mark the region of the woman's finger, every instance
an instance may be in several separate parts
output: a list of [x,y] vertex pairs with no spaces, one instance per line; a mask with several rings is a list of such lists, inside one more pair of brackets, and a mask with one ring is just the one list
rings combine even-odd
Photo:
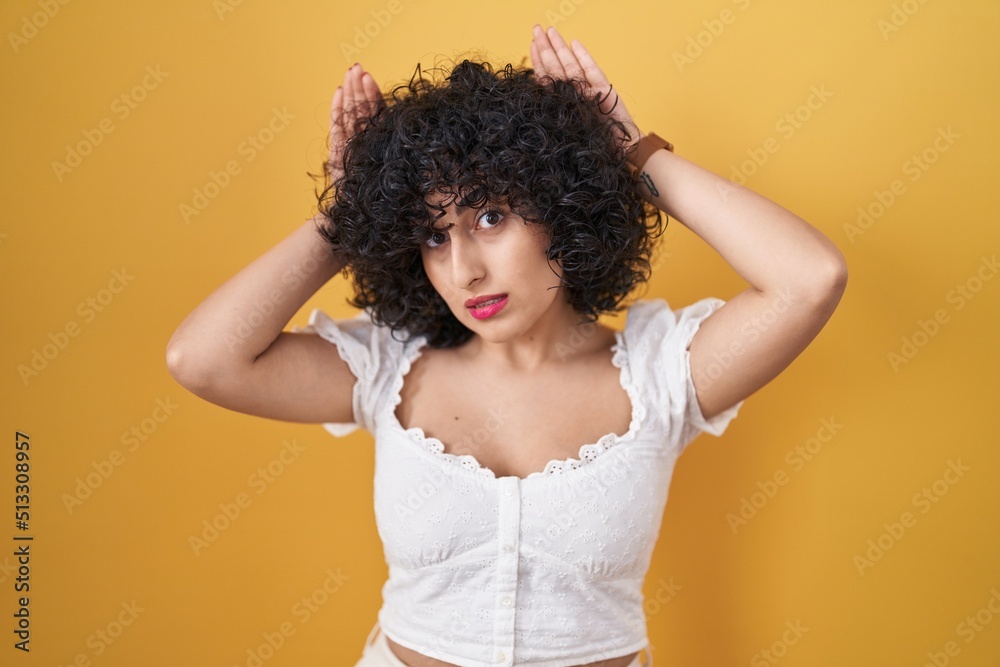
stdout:
[[585,74],[575,54],[567,45],[555,27],[549,27],[546,33],[556,55],[560,61],[566,76],[573,79],[585,79]]
[[540,25],[536,24],[533,29],[539,55],[548,75],[554,78],[565,78],[565,72],[548,38]]
[[625,125],[628,139],[631,143],[642,135],[618,94],[612,87],[606,76],[586,49],[579,40],[572,40],[570,46],[572,51],[583,70],[586,79],[590,86],[599,95],[599,106],[602,112],[609,114]]
[[331,106],[331,114],[330,145],[331,153],[339,147],[343,145],[346,139],[343,122],[343,86],[338,86],[334,94]]
[[583,70],[588,81],[594,88],[603,89],[609,87],[610,83],[607,78],[592,57],[579,40],[572,40],[572,49]]
[[357,63],[348,70],[345,79],[345,97],[344,101],[345,119],[346,123],[349,127],[348,132],[353,130],[356,113],[359,83],[357,79],[357,71],[360,67]]
[[542,77],[547,75],[544,65],[541,61],[535,40],[532,40],[530,47],[530,54],[533,70],[534,68],[536,77]]
[[353,66],[345,71],[342,87],[343,87],[342,100],[342,121],[345,127],[347,126],[349,118],[349,107],[353,96],[352,91],[352,84],[351,73]]
[[354,91],[355,98],[352,113],[352,131],[355,132],[367,125],[370,119],[381,105],[383,101],[380,91],[371,74],[358,65],[353,74]]
[[365,72],[361,77],[362,87],[366,102],[373,106],[373,110],[377,107],[382,100],[380,89],[369,72]]
[[625,123],[629,120],[629,116],[620,101],[618,94],[612,90],[610,82],[589,53],[578,40],[573,40],[572,47],[584,71],[587,80],[591,86],[600,96],[600,109],[605,113],[612,113]]

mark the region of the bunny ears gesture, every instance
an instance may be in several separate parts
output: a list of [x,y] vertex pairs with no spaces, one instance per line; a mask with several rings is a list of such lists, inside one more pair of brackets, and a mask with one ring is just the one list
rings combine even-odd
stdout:
[[611,116],[622,123],[628,130],[629,134],[628,144],[633,144],[641,138],[642,134],[605,75],[588,51],[578,40],[573,40],[568,46],[554,26],[544,30],[537,23],[533,28],[533,38],[530,48],[532,65],[537,75],[554,79],[577,79],[587,82],[599,103],[602,112]]

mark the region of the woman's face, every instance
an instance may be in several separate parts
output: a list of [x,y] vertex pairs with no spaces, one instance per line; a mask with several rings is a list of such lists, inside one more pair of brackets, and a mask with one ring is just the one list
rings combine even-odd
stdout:
[[[491,342],[501,342],[533,332],[537,325],[550,321],[554,327],[572,316],[572,309],[568,304],[560,263],[545,256],[549,241],[546,229],[542,225],[528,223],[504,206],[486,205],[482,208],[458,208],[452,200],[445,209],[445,214],[434,222],[432,235],[421,247],[423,265],[429,280],[458,320],[476,334]],[[470,300],[501,294],[506,300],[499,309],[470,308]],[[450,198],[436,193],[428,201],[440,205]]]

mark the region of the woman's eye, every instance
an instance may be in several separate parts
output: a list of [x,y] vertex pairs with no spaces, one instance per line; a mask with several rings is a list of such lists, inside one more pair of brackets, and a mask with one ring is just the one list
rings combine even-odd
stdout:
[[480,220],[485,222],[490,225],[494,226],[500,223],[503,217],[502,211],[494,210],[487,210],[480,216]]
[[[446,239],[445,235],[441,232],[432,232],[429,236],[427,242],[428,247],[435,248],[442,244]],[[439,240],[435,240],[439,237],[443,237]]]
[[[478,224],[485,225],[487,229],[494,229],[503,221],[504,217],[503,211],[495,209],[490,209],[482,212],[477,219]],[[436,248],[440,246],[448,240],[447,234],[443,231],[431,230],[426,239],[425,244],[428,248]]]

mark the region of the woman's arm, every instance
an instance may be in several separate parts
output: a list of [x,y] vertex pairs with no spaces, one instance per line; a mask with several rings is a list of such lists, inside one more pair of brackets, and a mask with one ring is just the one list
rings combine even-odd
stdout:
[[[769,200],[665,150],[657,150],[643,166],[644,197],[706,241],[751,285],[704,321],[691,342],[689,358],[696,392],[703,415],[708,419],[755,392],[785,369],[812,341],[831,316],[846,288],[847,270],[843,255],[825,235],[797,216]],[[617,94],[610,95],[611,84],[578,40],[568,47],[553,27],[546,32],[536,25],[530,54],[536,70],[546,76],[584,78],[603,99],[602,108],[630,127],[633,140],[641,135]]]
[[283,333],[282,328],[312,295],[344,267],[344,262],[334,255],[316,230],[316,221],[311,219],[215,290],[182,321],[169,341],[166,354],[167,367],[178,383],[205,400],[236,411],[292,421],[311,421],[310,415],[318,421],[337,421],[337,416],[350,423],[353,376],[330,343],[307,334]]
[[[318,215],[301,226],[214,291],[183,320],[168,343],[166,358],[169,371],[182,386],[208,401],[236,411],[288,421],[352,423],[352,395],[355,378],[333,344],[312,334],[282,332],[291,318],[313,294],[346,266],[317,231]],[[356,65],[345,74],[344,85],[335,92],[331,113],[331,171],[335,179],[343,147],[355,111],[364,110],[363,104],[382,100],[372,78]]]
[[824,234],[797,216],[773,202],[665,150],[657,150],[642,168],[658,196],[643,185],[648,200],[710,244],[751,287],[729,299],[725,305],[705,320],[691,342],[689,358],[698,401],[707,419],[755,392],[784,370],[812,341],[832,315],[846,287],[847,269],[843,255]]

